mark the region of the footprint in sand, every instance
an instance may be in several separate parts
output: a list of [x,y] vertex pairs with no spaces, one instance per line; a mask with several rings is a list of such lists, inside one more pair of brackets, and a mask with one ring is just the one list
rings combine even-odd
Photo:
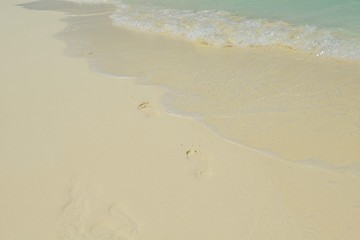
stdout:
[[88,51],[84,53],[84,56],[92,56],[94,53],[92,51]]
[[206,178],[211,176],[212,174],[211,163],[210,159],[207,154],[195,149],[188,149],[190,150],[186,151],[186,156],[188,160],[194,163],[196,167],[195,170],[195,176],[198,178]]
[[137,238],[137,223],[133,220],[118,207],[120,206],[114,204],[109,206],[108,210],[101,217],[97,217],[97,221],[92,224],[90,228],[93,236],[97,239],[124,240],[129,240]]
[[127,214],[123,211],[119,204],[108,204],[102,203],[103,200],[99,194],[90,189],[76,189],[76,186],[70,190],[69,198],[62,210],[62,213],[60,219],[59,231],[60,239],[65,240],[100,240],[104,239],[109,240],[133,240],[138,238],[138,227],[136,222]]
[[147,101],[142,101],[137,107],[139,111],[143,112],[146,116],[151,117],[156,117],[160,116],[160,111],[158,107],[152,103]]

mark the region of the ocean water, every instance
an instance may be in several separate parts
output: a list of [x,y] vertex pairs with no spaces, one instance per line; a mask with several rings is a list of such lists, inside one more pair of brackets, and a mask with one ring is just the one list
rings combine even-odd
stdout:
[[108,75],[134,77],[140,84],[162,86],[169,90],[162,102],[169,113],[195,118],[223,139],[279,158],[333,170],[350,171],[360,175],[360,74],[359,13],[359,3],[355,1],[314,1],[310,3],[280,0],[276,1],[219,1],[121,0],[42,0],[24,5],[31,9],[61,11],[67,13],[65,20],[67,27],[56,36],[67,43],[66,53],[71,56],[87,58],[94,70]]
[[200,0],[196,1],[182,0],[97,0],[68,0],[75,2],[88,4],[111,3],[117,8],[111,17],[114,24],[121,27],[138,31],[173,35],[187,40],[220,47],[279,46],[307,52],[317,56],[321,55],[342,58],[360,60],[360,0],[316,0],[312,1],[280,0],[258,0],[254,1],[246,0]]

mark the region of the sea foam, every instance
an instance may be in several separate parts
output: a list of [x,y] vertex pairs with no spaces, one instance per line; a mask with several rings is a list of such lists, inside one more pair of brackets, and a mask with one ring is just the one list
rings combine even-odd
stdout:
[[117,0],[67,0],[72,2],[97,4],[102,3],[113,3],[116,7],[116,11],[111,15],[114,25],[124,28],[143,32],[165,34],[182,38],[186,40],[218,47],[255,47],[278,46],[307,52],[316,56],[328,56],[349,59],[360,60],[360,36],[352,35],[343,31],[332,29],[322,29],[315,26],[307,25],[296,25],[283,21],[272,21],[264,19],[254,19],[241,16],[226,11],[208,10],[197,11],[193,10],[184,10],[145,6],[140,4],[135,5],[125,4],[121,1]]

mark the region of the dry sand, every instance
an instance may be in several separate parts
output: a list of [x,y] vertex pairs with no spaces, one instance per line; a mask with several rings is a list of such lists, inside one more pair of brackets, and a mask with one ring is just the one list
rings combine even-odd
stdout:
[[40,12],[25,10],[13,4],[23,2],[6,0],[0,3],[1,48],[0,81],[0,190],[0,239],[49,240],[55,239],[74,240],[117,240],[124,239],[189,240],[250,239],[254,240],[305,239],[338,239],[355,240],[360,238],[360,181],[359,176],[344,172],[299,165],[279,160],[244,147],[234,145],[221,139],[194,120],[171,116],[164,111],[160,102],[165,90],[153,87],[143,87],[136,85],[132,79],[111,78],[91,72],[85,60],[66,57],[63,53],[64,43],[54,38],[54,34],[66,26],[58,20],[63,16],[52,12]]

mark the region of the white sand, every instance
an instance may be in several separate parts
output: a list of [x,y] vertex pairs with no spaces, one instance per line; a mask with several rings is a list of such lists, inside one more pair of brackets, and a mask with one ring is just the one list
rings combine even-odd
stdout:
[[63,16],[50,12],[40,12],[25,10],[13,5],[22,2],[6,0],[0,3],[1,48],[0,79],[0,190],[0,239],[49,240],[55,239],[74,240],[115,240],[125,239],[188,240],[250,239],[254,240],[305,239],[338,239],[355,240],[360,238],[360,179],[356,175],[287,163],[223,141],[196,121],[172,116],[165,113],[160,103],[164,90],[152,87],[141,87],[128,80],[105,77],[90,71],[85,59],[68,58],[63,54],[64,44],[51,36],[66,26],[58,20]]

